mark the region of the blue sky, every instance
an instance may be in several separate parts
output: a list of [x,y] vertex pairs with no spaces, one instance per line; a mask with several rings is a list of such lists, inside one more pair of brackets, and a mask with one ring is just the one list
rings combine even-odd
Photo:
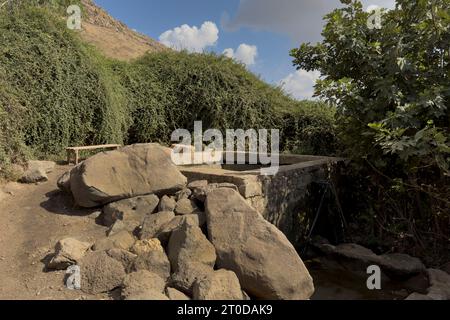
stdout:
[[[284,83],[285,89],[296,98],[310,98],[312,94],[312,87],[318,75],[304,72],[296,72],[288,52],[302,42],[311,41],[319,41],[322,24],[322,16],[339,5],[339,0],[161,0],[94,0],[97,4],[106,9],[110,14],[138,31],[175,48],[182,48],[194,51],[213,51],[219,53],[226,51],[229,56],[246,64],[248,68],[269,83],[277,84]],[[368,0],[363,2],[366,6],[373,5],[392,7],[394,0]],[[183,25],[188,25],[176,30]]]

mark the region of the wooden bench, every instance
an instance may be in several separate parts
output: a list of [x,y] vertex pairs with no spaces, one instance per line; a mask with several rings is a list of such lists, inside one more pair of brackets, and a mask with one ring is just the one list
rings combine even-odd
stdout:
[[117,149],[121,147],[121,145],[117,144],[107,144],[105,145],[86,146],[70,147],[66,148],[67,154],[67,158],[68,164],[70,164],[72,159],[72,155],[74,155],[74,161],[75,165],[79,165],[79,151],[91,150],[104,149]]

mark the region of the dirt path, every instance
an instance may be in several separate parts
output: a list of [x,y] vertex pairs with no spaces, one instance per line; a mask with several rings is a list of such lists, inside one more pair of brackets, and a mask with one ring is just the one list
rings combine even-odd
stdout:
[[70,167],[58,166],[53,173],[49,174],[49,181],[41,184],[26,185],[15,183],[10,183],[4,186],[0,186],[0,299],[78,299],[109,298],[100,296],[94,297],[88,296],[78,291],[71,291],[65,288],[64,283],[65,272],[44,272],[44,258],[53,252],[54,245],[59,239],[69,236],[84,241],[93,242],[104,235],[105,228],[96,224],[92,214],[96,210],[78,210],[72,207],[71,199],[58,191],[56,185],[56,179]]

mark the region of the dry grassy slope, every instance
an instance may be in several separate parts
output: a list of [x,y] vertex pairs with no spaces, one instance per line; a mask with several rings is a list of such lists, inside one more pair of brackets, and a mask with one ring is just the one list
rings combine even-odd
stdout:
[[148,52],[157,52],[167,50],[167,47],[152,39],[128,28],[126,25],[110,16],[107,12],[98,6],[91,0],[82,0],[84,7],[82,29],[81,35],[82,39],[96,47],[108,57],[123,60],[131,60],[139,57]]

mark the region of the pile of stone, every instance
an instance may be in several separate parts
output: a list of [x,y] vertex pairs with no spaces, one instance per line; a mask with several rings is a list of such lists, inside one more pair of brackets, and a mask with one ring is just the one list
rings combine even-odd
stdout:
[[313,281],[301,259],[290,242],[276,227],[269,223],[239,195],[237,186],[230,184],[210,184],[206,181],[188,182],[171,160],[170,150],[155,144],[131,146],[91,157],[60,178],[58,185],[61,189],[71,194],[78,205],[86,208],[103,207],[101,218],[108,230],[105,238],[92,243],[85,243],[69,238],[61,240],[56,246],[54,256],[46,267],[63,270],[72,265],[79,265],[81,269],[81,290],[93,295],[119,289],[123,299],[138,300],[225,300],[266,299],[301,300],[310,298],[314,291]]

